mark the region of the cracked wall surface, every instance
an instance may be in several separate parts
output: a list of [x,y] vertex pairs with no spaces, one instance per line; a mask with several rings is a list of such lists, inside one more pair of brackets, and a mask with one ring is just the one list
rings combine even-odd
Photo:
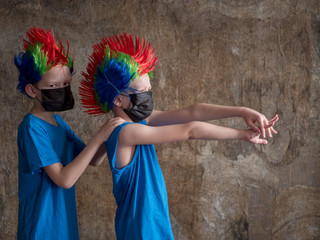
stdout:
[[[154,46],[159,59],[152,81],[156,109],[171,110],[186,107],[197,102],[203,102],[227,105],[247,106],[262,112],[269,118],[278,113],[281,119],[276,128],[279,132],[266,146],[257,146],[241,141],[189,141],[155,146],[165,178],[167,187],[171,220],[175,239],[255,239],[271,240],[286,239],[320,239],[319,209],[320,169],[320,103],[320,2],[316,0],[253,0],[245,1],[227,0],[205,1],[143,0],[124,1],[98,0],[45,1],[37,0],[14,1],[2,0],[0,7],[0,73],[0,149],[1,153],[0,170],[0,239],[16,239],[18,205],[18,167],[16,139],[18,125],[31,106],[31,101],[16,91],[18,75],[12,57],[22,49],[22,40],[27,29],[33,25],[53,29],[56,37],[70,42],[70,55],[74,61],[76,72],[72,84],[76,105],[72,111],[61,114],[78,136],[87,142],[107,117],[96,118],[85,115],[79,101],[77,89],[91,51],[91,45],[105,36],[125,32],[146,37]],[[76,184],[80,239],[115,239],[114,220],[116,206],[112,193],[112,177],[106,160],[99,168],[89,167]],[[219,125],[244,128],[246,124],[239,117],[211,122]]]

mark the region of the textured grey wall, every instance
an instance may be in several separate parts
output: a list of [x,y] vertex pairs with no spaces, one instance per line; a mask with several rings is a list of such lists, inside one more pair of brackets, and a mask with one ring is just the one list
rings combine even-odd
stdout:
[[[27,28],[34,25],[45,28],[53,28],[56,36],[70,42],[70,54],[74,59],[77,72],[72,83],[75,97],[79,100],[77,88],[93,44],[105,36],[117,33],[126,32],[145,37],[153,44],[160,59],[152,81],[156,107],[163,110],[181,108],[196,102],[204,102],[228,105],[245,105],[262,112],[269,118],[277,111],[281,119],[277,127],[280,133],[265,146],[256,146],[240,141],[192,141],[156,146],[159,159],[165,176],[169,198],[170,215],[176,239],[320,239],[320,233],[320,145],[320,115],[319,111],[320,75],[320,5],[318,0],[259,0],[238,1],[228,0],[176,1],[172,0],[152,1],[73,0],[67,1],[42,1],[38,0],[20,1],[1,0],[0,9],[0,98],[0,143],[0,239],[15,239],[18,207],[18,192],[16,130],[18,125],[31,106],[30,100],[20,95],[16,90],[18,74],[13,63],[13,55],[22,49],[22,39]],[[89,167],[77,184],[77,200],[80,235],[81,239],[115,239],[114,228],[115,203],[112,193],[112,180],[108,165],[106,161],[98,168]],[[86,142],[105,119],[86,116],[78,101],[76,109],[62,115],[79,136]],[[245,127],[242,119],[228,119],[214,123],[234,127]]]

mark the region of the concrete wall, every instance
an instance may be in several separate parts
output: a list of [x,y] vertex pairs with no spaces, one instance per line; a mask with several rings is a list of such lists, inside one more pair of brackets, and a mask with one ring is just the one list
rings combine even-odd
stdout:
[[[43,1],[37,0],[17,1],[2,0],[0,6],[0,112],[0,239],[16,239],[18,204],[18,166],[16,140],[17,126],[31,106],[31,101],[16,91],[18,73],[13,63],[13,55],[22,50],[22,40],[27,29],[34,25],[45,28],[53,28],[56,36],[70,42],[70,54],[74,60],[76,73],[73,79],[72,86],[77,103],[75,109],[62,115],[80,137],[86,142],[104,121],[106,117],[96,118],[85,115],[80,104],[77,90],[82,71],[88,62],[87,57],[91,52],[91,45],[107,35],[126,32],[145,37],[153,44],[160,59],[152,81],[156,108],[163,110],[183,108],[197,102],[247,106],[262,112],[269,118],[278,113],[281,119],[276,128],[280,133],[265,146],[257,146],[241,141],[190,141],[156,146],[160,164],[163,170],[168,190],[170,213],[175,239],[258,239],[268,240],[289,239],[320,239],[320,233],[320,168],[319,120],[320,66],[319,56],[320,36],[320,3],[316,0],[250,0],[246,1],[224,0],[196,0],[128,1],[97,0]],[[89,167],[76,185],[80,235],[81,239],[115,239],[113,220],[116,208],[112,193],[112,180],[108,165],[106,161],[98,168]],[[245,127],[243,119],[218,120],[212,123],[233,127]]]

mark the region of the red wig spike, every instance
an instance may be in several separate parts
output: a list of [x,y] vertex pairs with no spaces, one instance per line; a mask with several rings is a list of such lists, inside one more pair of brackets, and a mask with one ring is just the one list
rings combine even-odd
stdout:
[[64,54],[64,48],[60,40],[60,46],[58,46],[54,37],[54,36],[53,32],[52,35],[49,29],[46,33],[44,29],[33,27],[28,30],[26,34],[29,39],[29,41],[25,39],[23,40],[24,44],[24,50],[28,49],[30,45],[41,44],[42,46],[41,50],[46,54],[47,54],[48,60],[48,64],[50,64],[54,66],[60,63],[63,65],[67,63],[68,63],[69,43],[67,40],[67,44],[68,48],[66,54]]
[[147,43],[142,37],[140,42],[140,37],[135,37],[135,46],[132,38],[130,34],[123,33],[123,35],[120,34],[119,36],[115,35],[114,37],[107,37],[102,39],[102,43],[109,46],[111,50],[122,52],[132,56],[139,65],[139,69],[140,75],[153,71],[157,63],[158,56],[154,56],[154,49],[150,45],[150,43]]
[[84,107],[89,108],[89,110],[84,111],[89,114],[97,115],[106,114],[102,110],[100,106],[96,105],[95,92],[94,86],[95,78],[95,74],[97,70],[98,65],[103,62],[104,56],[104,51],[105,47],[100,41],[100,43],[93,45],[94,52],[93,50],[93,52],[89,58],[89,62],[86,69],[86,73],[82,72],[83,77],[80,83],[79,92],[80,97],[81,95],[81,102]]

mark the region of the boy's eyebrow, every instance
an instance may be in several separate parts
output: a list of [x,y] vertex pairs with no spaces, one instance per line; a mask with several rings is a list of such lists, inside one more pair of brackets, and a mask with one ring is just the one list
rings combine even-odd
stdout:
[[62,83],[69,82],[73,81],[72,80],[71,76],[70,78],[66,78],[62,80],[64,81],[56,80],[54,80],[50,82],[48,82],[48,85],[57,84]]

